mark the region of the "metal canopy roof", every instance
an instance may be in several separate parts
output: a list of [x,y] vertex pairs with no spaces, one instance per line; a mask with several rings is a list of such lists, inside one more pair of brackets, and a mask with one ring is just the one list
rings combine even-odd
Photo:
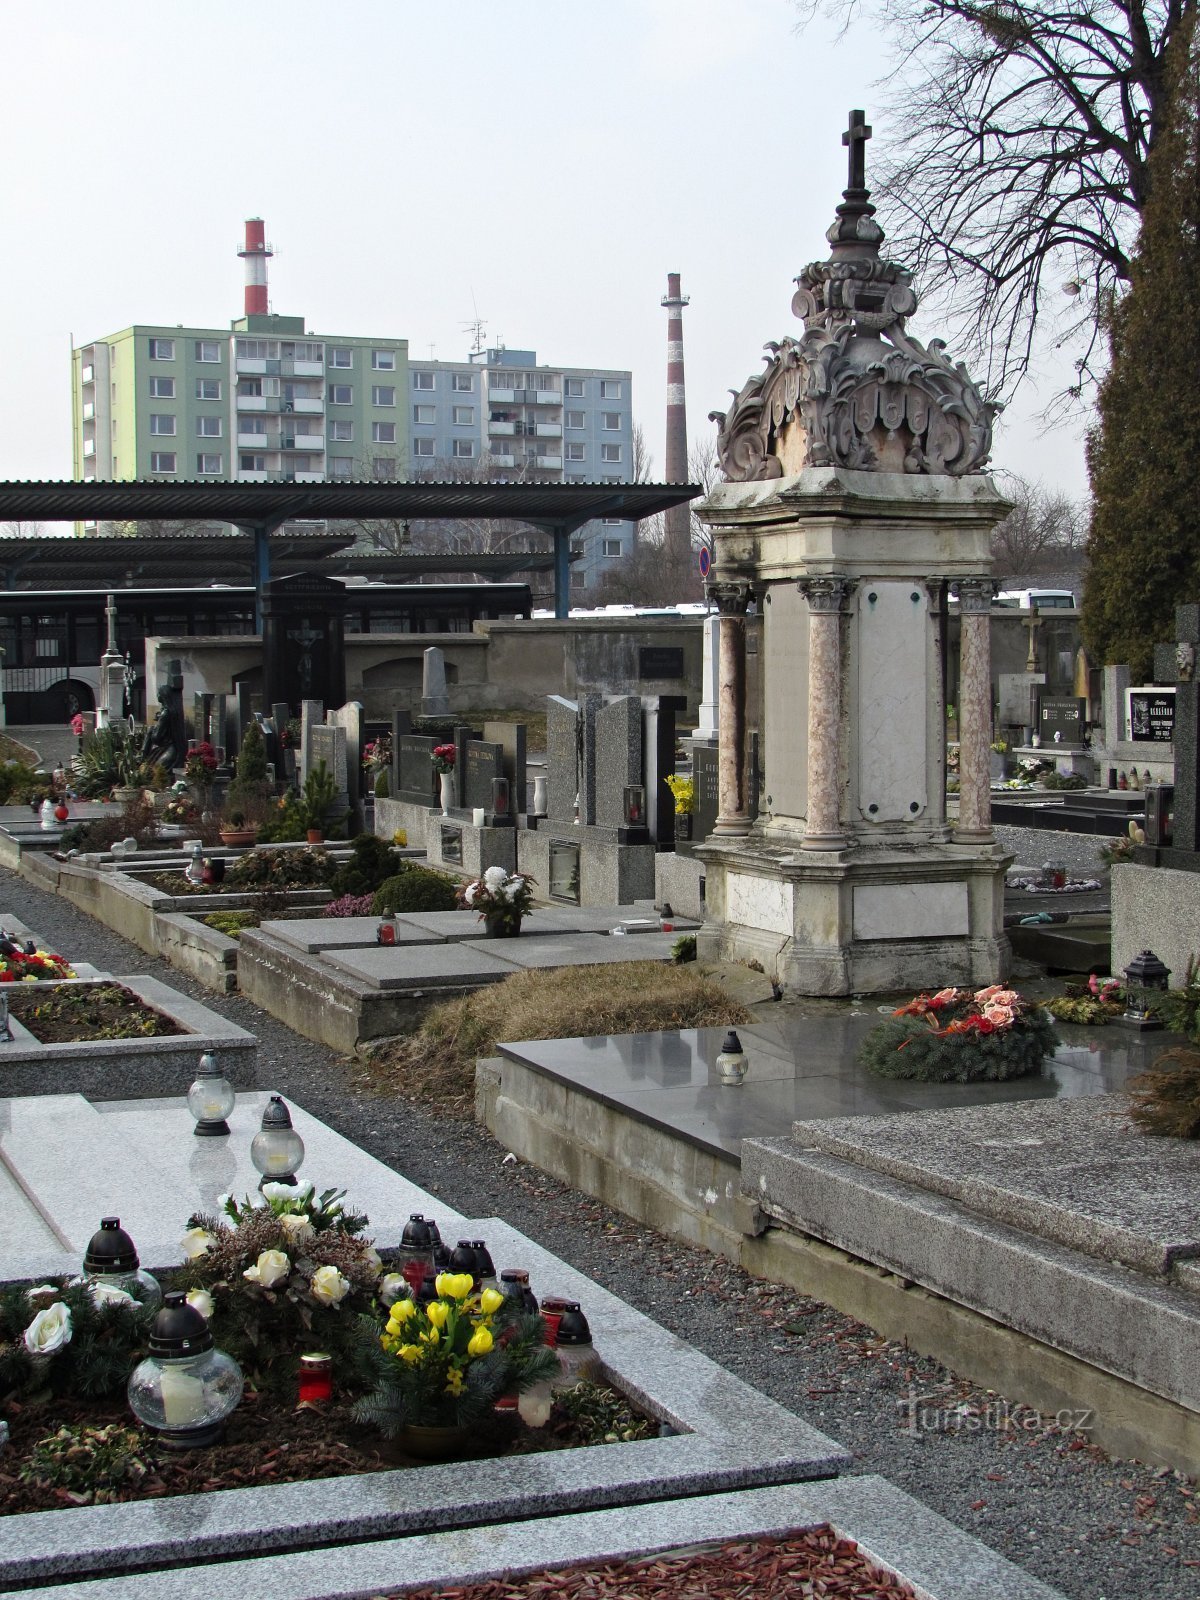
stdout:
[[504,519],[551,527],[578,527],[595,518],[616,515],[638,521],[695,498],[701,492],[695,485],[563,483],[449,483],[337,480],[308,483],[283,482],[153,481],[86,481],[0,482],[0,521],[118,521],[226,522],[245,527],[277,526],[294,519],[369,521],[383,519]]

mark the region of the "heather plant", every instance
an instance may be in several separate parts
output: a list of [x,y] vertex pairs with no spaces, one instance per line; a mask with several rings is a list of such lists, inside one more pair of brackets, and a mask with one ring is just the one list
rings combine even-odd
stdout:
[[1151,1067],[1129,1082],[1129,1114],[1132,1121],[1147,1134],[1193,1140],[1200,1137],[1200,1050],[1187,1046],[1181,1046],[1161,1053]]

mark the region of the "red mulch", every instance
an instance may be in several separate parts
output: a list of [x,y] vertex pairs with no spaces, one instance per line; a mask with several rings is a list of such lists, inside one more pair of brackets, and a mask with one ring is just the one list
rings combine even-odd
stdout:
[[518,1580],[499,1579],[476,1584],[391,1591],[375,1600],[523,1600],[675,1600],[915,1600],[910,1586],[880,1571],[852,1541],[839,1538],[827,1525],[784,1539],[731,1543],[694,1552],[682,1552],[638,1560],[539,1572]]

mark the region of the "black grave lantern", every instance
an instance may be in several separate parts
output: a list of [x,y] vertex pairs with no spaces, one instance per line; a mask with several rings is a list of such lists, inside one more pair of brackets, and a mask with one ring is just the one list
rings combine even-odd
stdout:
[[1126,994],[1126,1008],[1124,1019],[1145,1028],[1160,1026],[1150,1015],[1150,997],[1155,993],[1166,993],[1170,970],[1150,949],[1143,949],[1124,970]]

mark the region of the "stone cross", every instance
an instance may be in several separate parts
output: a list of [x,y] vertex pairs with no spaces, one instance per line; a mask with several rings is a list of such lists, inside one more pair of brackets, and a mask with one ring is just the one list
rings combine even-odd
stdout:
[[1177,643],[1157,645],[1154,654],[1154,676],[1160,683],[1176,685],[1173,736],[1175,767],[1172,849],[1190,852],[1200,851],[1200,831],[1198,827],[1197,798],[1200,785],[1200,676],[1197,672],[1197,659],[1200,654],[1200,605],[1192,604],[1175,608]]
[[849,149],[848,170],[848,188],[862,190],[866,188],[865,171],[865,142],[872,137],[872,128],[865,123],[865,114],[863,110],[851,110],[848,128],[841,136],[842,142]]

